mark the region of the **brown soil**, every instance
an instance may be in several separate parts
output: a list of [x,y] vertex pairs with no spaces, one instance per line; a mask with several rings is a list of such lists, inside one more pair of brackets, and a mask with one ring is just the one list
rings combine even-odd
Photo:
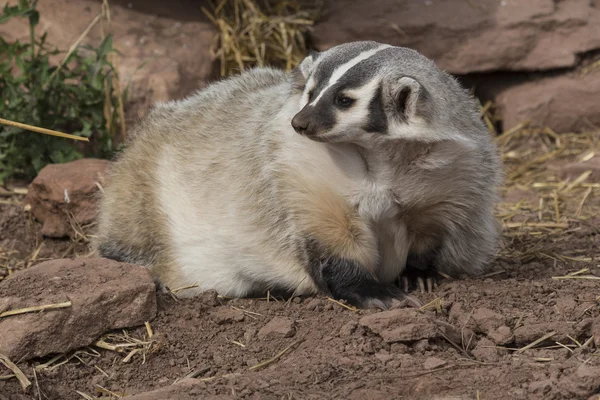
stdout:
[[[586,399],[600,392],[599,378],[579,378],[600,365],[599,353],[591,339],[594,319],[600,321],[600,282],[585,276],[600,276],[598,220],[600,176],[593,171],[584,182],[568,188],[580,174],[581,160],[593,169],[596,161],[589,157],[590,140],[595,143],[598,136],[562,136],[558,142],[545,135],[526,132],[499,141],[505,156],[508,184],[497,214],[505,223],[505,245],[496,260],[493,274],[471,279],[441,282],[433,294],[415,293],[424,303],[441,298],[442,306],[435,313],[437,318],[474,333],[459,350],[447,340],[437,339],[389,344],[357,322],[375,310],[351,311],[323,297],[282,299],[221,299],[210,294],[192,300],[178,300],[169,295],[159,295],[159,314],[151,324],[154,335],[149,340],[146,326],[114,333],[104,339],[111,343],[147,343],[127,361],[129,350],[119,352],[92,347],[62,356],[33,374],[33,369],[51,358],[17,363],[34,383],[26,395],[15,378],[1,378],[10,372],[0,366],[0,399],[48,399],[115,398],[165,387],[189,375],[202,380],[186,394],[199,399],[219,394],[241,399],[407,399],[421,398],[502,399]],[[9,196],[0,205],[0,276],[44,259],[86,254],[86,243],[45,239],[39,252],[38,224],[29,220],[16,196]],[[494,311],[517,337],[501,347],[496,332],[472,322]],[[276,316],[290,318],[295,328],[264,336],[257,332]],[[269,359],[293,344],[281,358],[261,369],[252,370],[248,367]],[[555,330],[556,335],[525,352],[516,350]],[[539,154],[550,154],[560,146],[567,148],[549,162]],[[586,268],[578,279],[552,279]]]

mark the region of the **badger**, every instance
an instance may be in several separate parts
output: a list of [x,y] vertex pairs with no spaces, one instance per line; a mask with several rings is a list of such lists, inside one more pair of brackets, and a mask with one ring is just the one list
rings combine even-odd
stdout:
[[480,117],[474,98],[457,81],[416,50],[369,41],[342,44],[308,56],[291,73],[267,67],[255,68],[213,83],[185,99],[157,104],[137,127],[131,141],[112,166],[101,201],[98,226],[93,245],[99,256],[149,267],[157,282],[165,288],[188,288],[179,295],[187,297],[212,289],[227,297],[246,297],[268,292],[304,295],[323,293],[361,308],[386,307],[402,299],[419,304],[400,284],[402,277],[440,272],[453,276],[480,274],[488,269],[498,243],[498,227],[493,212],[502,171],[496,146]]

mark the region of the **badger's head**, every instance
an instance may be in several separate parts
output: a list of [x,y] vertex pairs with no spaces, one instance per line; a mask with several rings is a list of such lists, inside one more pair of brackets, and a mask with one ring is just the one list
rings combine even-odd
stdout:
[[[320,53],[313,53],[304,59],[293,74],[301,92],[298,110],[291,123],[296,132],[313,140],[323,142],[343,142],[368,143],[399,139],[405,139],[432,142],[448,139],[455,140],[464,135],[464,139],[468,141],[469,131],[480,128],[473,101],[454,79],[437,68],[433,62],[416,51],[405,48],[391,46],[375,42],[354,42],[337,46]],[[469,120],[473,117],[473,125],[463,127],[465,119]]]

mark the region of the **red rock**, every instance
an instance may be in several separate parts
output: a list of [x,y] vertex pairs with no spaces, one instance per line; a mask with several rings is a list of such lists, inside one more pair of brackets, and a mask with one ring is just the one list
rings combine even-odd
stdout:
[[147,268],[99,258],[97,259],[61,259],[44,262],[24,270],[18,271],[7,280],[0,282],[0,300],[12,310],[35,306],[71,302],[71,307],[12,316],[0,319],[0,352],[15,360],[23,360],[55,353],[62,353],[89,345],[105,332],[115,329],[138,326],[154,318],[157,311],[155,285]]
[[476,324],[476,331],[481,332],[487,334],[492,331],[506,324],[506,321],[504,316],[492,310],[485,308],[479,308],[474,310],[472,317]]
[[258,334],[258,338],[262,339],[270,337],[282,337],[286,338],[293,337],[296,331],[293,320],[289,318],[285,317],[275,317],[259,330]]
[[38,175],[30,185],[28,193],[24,201],[25,206],[37,219],[43,223],[42,234],[51,237],[75,236],[76,232],[72,225],[84,226],[94,221],[97,215],[97,197],[100,190],[98,186],[102,184],[109,164],[107,160],[89,159],[83,159],[63,164],[51,164],[42,169]]
[[[110,31],[113,35],[113,46],[120,51],[117,66],[124,86],[131,79],[128,97],[131,106],[127,108],[128,115],[142,117],[154,102],[168,100],[191,93],[205,84],[212,74],[213,62],[209,51],[216,29],[193,0],[173,2],[132,1],[129,6],[110,3],[111,19]],[[85,2],[65,0],[45,0],[38,3],[40,21],[36,31],[40,34],[47,31],[49,43],[66,52],[101,10],[101,2]],[[20,39],[27,43],[29,36],[28,25],[21,19],[16,18],[0,25],[0,36],[7,40]],[[83,44],[100,44],[102,31],[106,32],[106,26],[99,22],[85,37]],[[54,62],[60,62],[64,54],[60,54]]]
[[446,361],[436,357],[428,357],[425,361],[422,367],[426,370],[430,370],[442,367],[446,365],[447,363]]
[[514,341],[514,334],[508,326],[502,326],[489,332],[487,336],[497,345],[501,346],[509,344]]
[[405,308],[375,313],[364,317],[359,320],[359,324],[369,329],[380,336],[388,343],[417,341],[417,340],[433,338],[437,336],[437,329],[435,321],[430,315],[422,313],[414,309]]
[[219,325],[229,323],[236,322],[240,322],[244,320],[244,312],[240,310],[234,309],[221,309],[211,314],[211,319]]
[[593,71],[583,76],[565,75],[537,80],[514,86],[501,92],[496,99],[498,109],[502,116],[504,128],[509,129],[524,121],[530,121],[533,126],[548,127],[557,132],[569,132],[593,129],[591,124],[600,125],[600,104],[597,99],[600,92],[600,71]]
[[482,0],[475,2],[464,1],[358,0],[327,2],[326,14],[314,25],[313,38],[318,48],[325,49],[344,42],[356,40],[372,40],[413,48],[434,59],[444,69],[455,74],[502,70],[523,71],[533,71],[572,67],[577,64],[579,54],[600,48],[600,9],[587,0],[573,0],[568,2],[553,0],[510,1]]

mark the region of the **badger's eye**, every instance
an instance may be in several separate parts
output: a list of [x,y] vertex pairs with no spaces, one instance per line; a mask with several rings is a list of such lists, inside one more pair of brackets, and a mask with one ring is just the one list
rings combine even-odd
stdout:
[[311,90],[308,92],[308,98],[311,99],[312,99],[313,95],[313,92],[315,91]]
[[340,107],[347,108],[349,107],[353,104],[355,100],[351,98],[344,96],[339,96],[338,98],[337,96],[336,102]]

